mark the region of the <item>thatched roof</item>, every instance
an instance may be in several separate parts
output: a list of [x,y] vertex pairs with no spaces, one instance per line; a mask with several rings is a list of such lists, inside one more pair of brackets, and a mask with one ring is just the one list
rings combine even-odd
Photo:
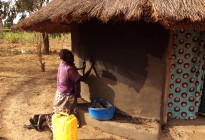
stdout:
[[[52,32],[59,32],[63,31],[67,32],[66,26],[72,22],[82,22],[90,19],[95,18],[103,22],[107,22],[111,20],[120,21],[133,21],[144,20],[150,22],[159,22],[167,28],[184,27],[192,27],[197,28],[201,30],[205,29],[205,0],[54,0],[43,8],[18,24],[17,28],[21,28],[27,30],[41,31]],[[49,24],[49,28],[45,27]],[[50,27],[56,27],[51,29]]]

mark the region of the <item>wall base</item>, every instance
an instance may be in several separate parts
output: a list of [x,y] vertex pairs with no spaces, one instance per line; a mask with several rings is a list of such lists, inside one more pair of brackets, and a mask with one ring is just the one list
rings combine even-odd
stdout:
[[151,122],[146,124],[140,124],[126,123],[122,123],[114,121],[99,121],[92,118],[90,116],[87,110],[87,108],[79,106],[79,112],[80,120],[84,123],[93,127],[99,128],[105,132],[106,132],[119,136],[125,137],[129,139],[138,140],[158,140],[159,138],[160,126],[159,124],[155,122]]

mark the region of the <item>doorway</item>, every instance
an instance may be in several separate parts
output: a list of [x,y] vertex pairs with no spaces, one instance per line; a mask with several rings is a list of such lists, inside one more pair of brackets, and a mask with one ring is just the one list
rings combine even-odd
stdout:
[[175,30],[172,35],[172,40],[170,52],[171,59],[170,60],[170,68],[168,94],[168,118],[172,118],[186,120],[192,120],[197,118],[202,95],[203,87],[204,83],[205,63],[205,48],[204,46],[205,32],[201,32],[190,29],[181,29],[179,30]]

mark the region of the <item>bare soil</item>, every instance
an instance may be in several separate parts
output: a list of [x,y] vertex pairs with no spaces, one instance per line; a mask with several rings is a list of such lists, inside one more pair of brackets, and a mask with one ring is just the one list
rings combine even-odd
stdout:
[[[35,52],[35,48],[25,48],[21,45],[17,44],[7,44],[1,43],[0,48],[0,88],[1,86],[0,95],[0,140],[6,139],[7,140],[48,140],[52,139],[52,133],[47,129],[42,132],[38,132],[34,130],[28,130],[23,128],[23,124],[29,124],[28,120],[33,114],[40,113],[48,113],[52,111],[52,104],[56,89],[56,77],[58,65],[60,61],[59,57],[55,52],[50,55],[43,55],[43,62],[45,62],[45,66],[46,72],[41,72],[39,60],[37,54],[33,53],[27,53],[25,52],[21,53],[21,50],[26,50],[28,52]],[[79,139],[89,140],[93,139],[112,140],[121,140],[126,139],[110,134],[106,133],[96,128],[85,125],[78,129],[79,133]],[[18,53],[13,53],[12,50],[20,50]]]
[[169,120],[168,124],[162,132],[160,140],[203,140],[205,137],[205,118],[204,116],[200,116],[195,120],[174,120],[176,119]]

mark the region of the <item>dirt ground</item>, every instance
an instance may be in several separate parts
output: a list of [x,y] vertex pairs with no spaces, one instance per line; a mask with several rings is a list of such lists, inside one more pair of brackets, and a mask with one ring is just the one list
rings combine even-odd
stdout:
[[[42,132],[38,132],[34,130],[28,130],[23,128],[23,125],[29,123],[28,120],[30,116],[36,113],[47,113],[52,111],[52,103],[56,89],[56,80],[57,68],[60,61],[59,57],[55,52],[50,55],[43,55],[43,62],[45,62],[45,66],[46,72],[41,72],[39,61],[37,54],[23,53],[13,53],[12,49],[23,50],[29,49],[21,47],[18,43],[17,45],[3,44],[1,42],[0,47],[0,113],[0,140],[43,140],[50,140],[52,135],[48,128]],[[202,119],[203,123],[202,125],[199,119],[198,126],[195,122],[190,126],[186,125],[190,123],[181,124],[182,126],[176,124],[172,126],[167,127],[160,137],[161,140],[201,140],[205,138],[205,122],[203,117]],[[79,129],[79,139],[84,140],[125,140],[126,138],[121,137],[106,133],[98,129],[85,125]],[[35,48],[29,48],[34,52]]]
[[[27,54],[26,52],[20,53],[17,55],[12,52],[12,49],[19,50],[28,50],[28,48],[24,48],[19,45],[11,46],[8,47],[9,44],[1,44],[0,47],[0,105],[0,140],[6,139],[7,140],[47,140],[51,139],[52,135],[48,128],[42,132],[38,132],[34,130],[28,130],[23,128],[23,124],[29,124],[28,120],[32,114],[39,113],[47,113],[52,111],[52,102],[55,94],[56,88],[56,77],[58,65],[60,61],[59,57],[56,53],[49,55],[43,55],[43,62],[45,62],[45,66],[46,72],[41,72],[39,60],[37,54]],[[123,140],[124,138],[103,132],[101,130],[85,125],[78,129],[79,133],[79,139],[83,140],[89,140],[93,139],[104,140]],[[29,48],[34,52],[35,48]]]
[[195,120],[174,120],[176,119],[169,120],[168,124],[162,132],[160,140],[204,140],[205,138],[205,118],[204,116],[200,116]]

